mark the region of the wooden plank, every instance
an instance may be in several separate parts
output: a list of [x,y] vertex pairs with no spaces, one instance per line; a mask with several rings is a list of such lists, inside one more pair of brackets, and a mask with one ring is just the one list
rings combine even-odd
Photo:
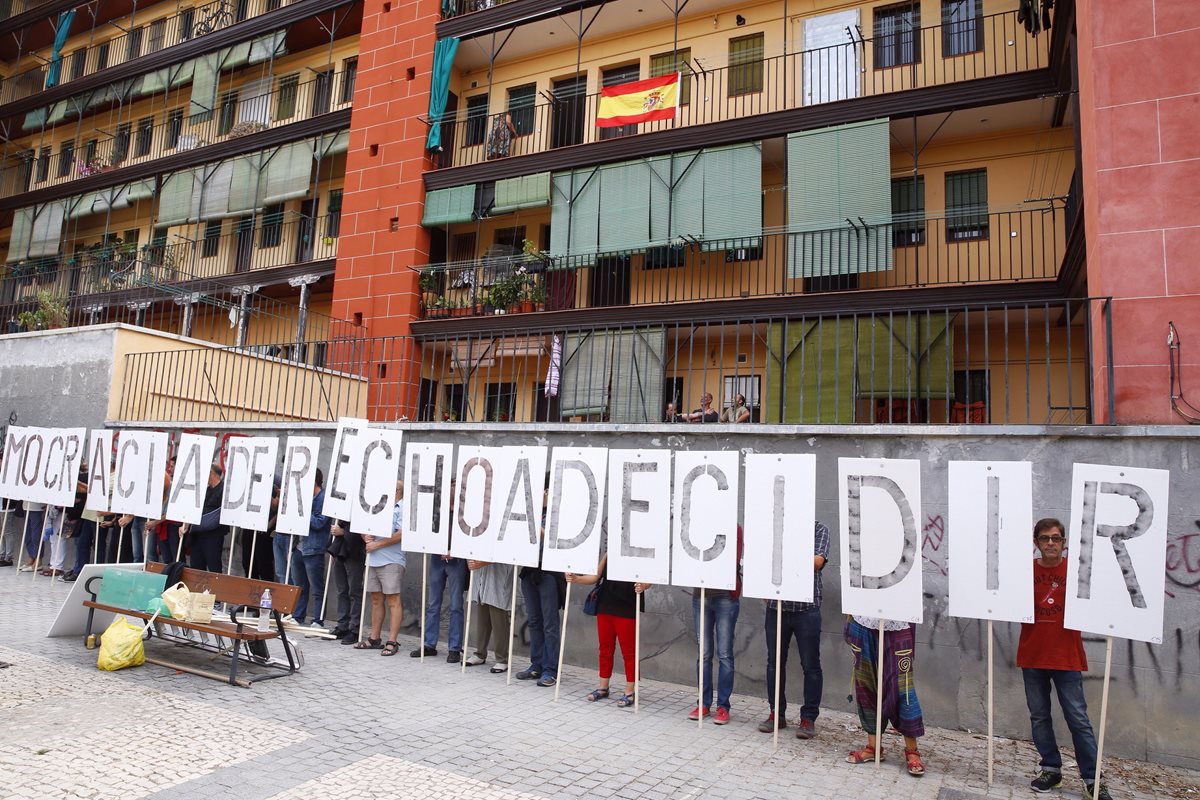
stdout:
[[[182,580],[189,590],[196,592],[208,591],[215,595],[217,602],[257,607],[265,590],[270,589],[273,608],[283,614],[291,614],[299,599],[300,587],[185,568],[183,572]],[[166,565],[156,562],[151,562],[146,565],[147,572],[161,573],[166,570]]]
[[[273,630],[264,632],[258,631],[254,623],[257,621],[252,618],[244,622],[241,634],[231,622],[219,621],[200,623],[160,616],[157,617],[156,622],[182,628],[210,633],[220,636],[248,641],[259,641],[278,637],[278,632]],[[152,615],[139,611],[87,601],[82,604],[87,607],[149,621]]]

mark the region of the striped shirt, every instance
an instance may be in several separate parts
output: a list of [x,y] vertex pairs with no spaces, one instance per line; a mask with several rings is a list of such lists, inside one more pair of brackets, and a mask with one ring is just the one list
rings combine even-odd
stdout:
[[[813,599],[811,603],[796,601],[782,601],[783,612],[796,612],[820,607],[822,600],[822,570],[815,570]],[[829,557],[830,537],[829,530],[824,523],[816,520],[814,528],[814,558],[819,555],[827,562]],[[767,602],[768,608],[773,610],[777,601],[771,600]]]

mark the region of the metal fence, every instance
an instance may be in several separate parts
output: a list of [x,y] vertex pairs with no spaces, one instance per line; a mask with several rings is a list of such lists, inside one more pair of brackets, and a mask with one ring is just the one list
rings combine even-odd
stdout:
[[[578,83],[551,92],[548,102],[510,107],[496,114],[475,114],[462,106],[445,124],[444,139],[450,143],[440,157],[438,167],[459,166],[624,136],[735,119],[813,105],[1029,71],[1049,66],[1049,37],[1034,38],[1027,35],[1013,11],[945,25],[925,26],[899,34],[850,40],[842,44],[765,57],[761,54],[721,68],[707,68],[692,60],[682,66],[681,104],[674,119],[607,128],[596,127],[600,93],[585,94]],[[509,117],[517,134],[510,140],[492,133],[504,129]]]
[[[1112,333],[1107,298],[1018,303],[948,305],[890,312],[769,316],[722,322],[531,328],[496,334],[455,334],[331,341],[324,346],[324,368],[366,382],[366,396],[331,397],[320,409],[328,421],[355,408],[376,420],[556,423],[578,421],[618,423],[697,422],[820,424],[906,423],[911,424],[1086,424],[1101,416],[1096,404],[1112,405],[1112,382],[1094,392],[1092,354],[1110,352]],[[158,375],[175,375],[188,357],[152,353],[127,356],[125,396],[142,404],[123,407],[124,418],[190,421],[239,419],[236,405],[228,403],[205,407],[175,402]],[[312,412],[313,387],[325,378],[314,372],[292,388],[259,387],[271,397],[277,414],[301,417]]]
[[[449,317],[725,299],[741,299],[869,289],[885,289],[1055,279],[1064,253],[1064,213],[1060,207],[979,215],[921,218],[884,226],[846,225],[836,229],[799,233],[774,233],[729,239],[649,247],[645,250],[555,257],[521,254],[489,257],[420,267],[423,315],[429,319]],[[830,253],[839,253],[838,270],[830,274]]]

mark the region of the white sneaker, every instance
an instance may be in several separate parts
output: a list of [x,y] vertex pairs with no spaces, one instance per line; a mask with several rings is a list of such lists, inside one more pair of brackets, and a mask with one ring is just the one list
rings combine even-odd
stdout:
[[308,627],[315,629],[324,630],[325,628],[323,624],[313,621]]
[[32,572],[34,568],[30,565],[26,564],[19,567],[18,570],[20,572]]
[[486,663],[486,659],[481,657],[477,655],[474,655],[466,659],[466,666],[475,666],[482,665]]
[[287,614],[282,617],[283,623],[288,624],[295,624],[296,622],[294,618],[291,614]]
[[491,674],[499,674],[507,672],[508,668],[507,662],[496,662],[490,669]]

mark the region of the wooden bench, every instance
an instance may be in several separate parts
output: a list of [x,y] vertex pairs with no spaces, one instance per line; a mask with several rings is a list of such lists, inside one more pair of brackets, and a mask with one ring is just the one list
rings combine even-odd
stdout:
[[[182,581],[191,592],[210,592],[218,603],[223,603],[228,611],[229,621],[215,618],[206,624],[158,616],[154,623],[188,631],[194,631],[229,640],[233,643],[228,683],[248,687],[252,682],[293,674],[297,669],[297,657],[285,631],[282,615],[291,614],[299,599],[300,587],[186,568],[183,570]],[[237,674],[243,643],[247,644],[247,650],[265,648],[265,641],[279,638],[288,662],[286,670],[239,679]],[[153,616],[143,611],[97,603],[98,592],[92,586],[103,576],[92,576],[84,588],[91,598],[82,604],[89,609],[85,639],[92,634],[94,612],[99,610],[149,621]],[[258,618],[241,621],[238,615],[249,608],[257,609],[264,590],[271,591],[273,626],[269,631],[258,631]],[[157,660],[146,660],[207,677],[221,677],[210,672]],[[225,648],[181,637],[175,640],[203,649],[225,652]],[[146,565],[146,572],[164,573],[167,567],[162,563],[151,562]]]

